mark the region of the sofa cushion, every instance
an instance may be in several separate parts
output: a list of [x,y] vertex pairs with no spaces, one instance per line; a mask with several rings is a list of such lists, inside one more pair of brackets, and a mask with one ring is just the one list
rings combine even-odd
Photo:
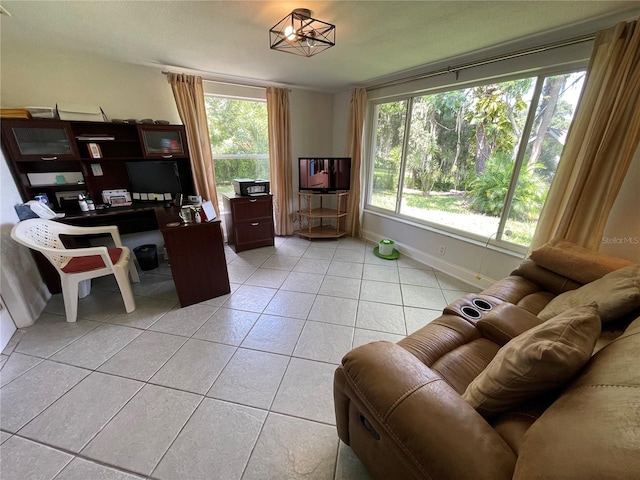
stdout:
[[549,302],[545,308],[537,316],[542,319],[547,320],[570,308],[595,301],[598,305],[602,322],[609,322],[615,320],[639,307],[640,307],[640,265],[636,264],[625,267],[610,273],[601,278],[574,290],[559,295]]
[[486,417],[505,411],[516,404],[545,392],[559,387],[572,378],[589,359],[601,330],[601,323],[596,304],[592,304],[571,309],[521,334],[502,347],[484,371],[474,379],[463,394],[463,398]]
[[538,265],[582,284],[587,284],[615,270],[631,265],[630,261],[614,257],[579,246],[571,242],[564,240],[555,239],[543,245],[532,252],[530,258]]

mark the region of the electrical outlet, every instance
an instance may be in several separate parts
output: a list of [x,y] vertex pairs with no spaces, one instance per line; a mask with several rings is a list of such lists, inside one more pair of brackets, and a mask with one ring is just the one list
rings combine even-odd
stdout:
[[446,248],[445,245],[440,245],[439,248],[439,252],[438,250],[439,255],[444,256],[446,252]]

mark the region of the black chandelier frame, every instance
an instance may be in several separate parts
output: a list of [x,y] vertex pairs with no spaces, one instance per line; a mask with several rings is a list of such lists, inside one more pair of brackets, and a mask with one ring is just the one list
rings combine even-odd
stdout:
[[276,50],[301,56],[310,57],[328,49],[335,45],[335,25],[311,17],[312,12],[308,9],[300,8],[294,10],[275,25],[269,30],[270,36],[270,48]]

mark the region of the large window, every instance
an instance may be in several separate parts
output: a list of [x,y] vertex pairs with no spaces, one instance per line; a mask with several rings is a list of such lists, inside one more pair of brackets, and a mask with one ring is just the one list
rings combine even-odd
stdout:
[[585,73],[581,71],[557,75],[526,78],[379,103],[374,108],[372,164],[368,204],[372,207],[470,236],[528,246],[534,232],[538,217],[557,166],[582,87]]
[[[219,195],[226,193],[234,193],[233,180],[237,178],[269,179],[268,128],[266,102],[225,97],[205,96],[205,102],[209,132],[216,176],[216,185]],[[223,202],[219,197],[219,206],[223,209]]]

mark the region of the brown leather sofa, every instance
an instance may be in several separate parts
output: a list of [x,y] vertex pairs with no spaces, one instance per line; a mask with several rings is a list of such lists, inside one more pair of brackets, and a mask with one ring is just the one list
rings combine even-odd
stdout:
[[[335,373],[334,394],[338,436],[352,449],[375,479],[395,480],[424,479],[478,480],[525,479],[640,479],[640,327],[639,294],[633,297],[631,311],[605,324],[588,363],[573,378],[560,388],[542,393],[495,416],[484,417],[463,398],[466,388],[490,363],[501,347],[524,332],[543,323],[537,316],[553,298],[567,291],[574,290],[630,263],[625,261],[577,249],[563,242],[551,243],[537,251],[509,276],[479,294],[467,295],[445,308],[443,315],[397,343],[381,341],[361,346],[348,353]],[[637,269],[636,280],[631,282],[638,290]]]

